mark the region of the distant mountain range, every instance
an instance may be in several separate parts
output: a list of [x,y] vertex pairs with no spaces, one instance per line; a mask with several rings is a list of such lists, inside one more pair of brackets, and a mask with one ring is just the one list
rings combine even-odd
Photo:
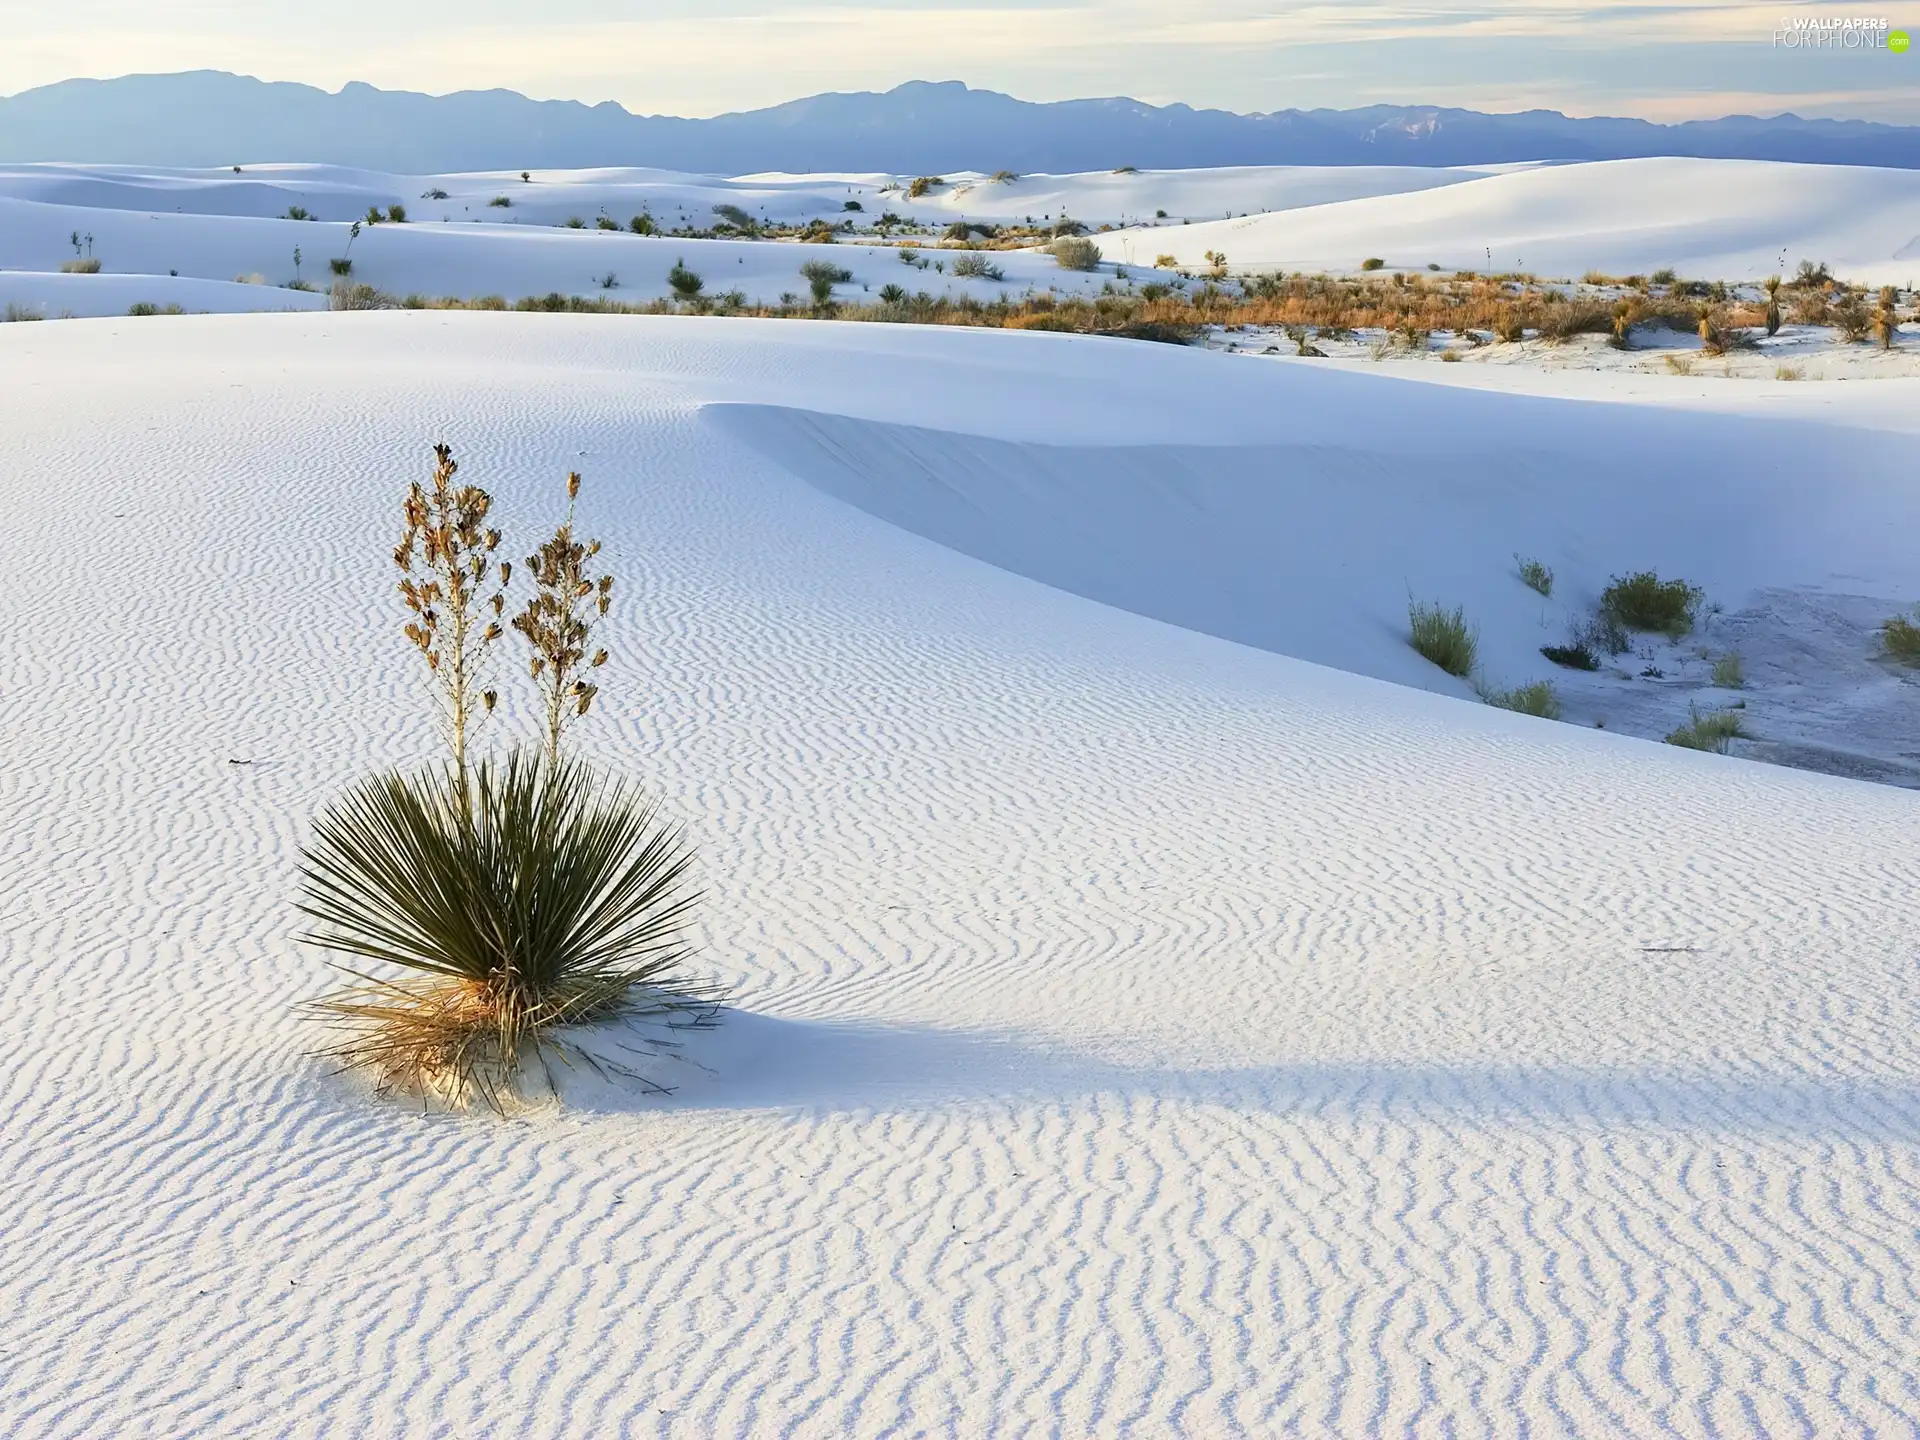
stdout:
[[471,91],[436,97],[351,83],[339,92],[207,71],[65,81],[0,100],[0,161],[69,161],[198,167],[269,161],[325,162],[403,173],[641,165],[703,173],[992,170],[1059,173],[1119,167],[1182,168],[1248,164],[1449,166],[1535,160],[1609,159],[1660,155],[1781,160],[1920,168],[1920,128],[1857,121],[1741,116],[1667,126],[1627,117],[1574,119],[1545,109],[1500,115],[1443,107],[1391,106],[1243,114],[1113,98],[1037,104],[951,82],[913,82],[883,93],[824,94],[760,110],[696,119],[636,115],[611,102],[535,101],[509,90]]

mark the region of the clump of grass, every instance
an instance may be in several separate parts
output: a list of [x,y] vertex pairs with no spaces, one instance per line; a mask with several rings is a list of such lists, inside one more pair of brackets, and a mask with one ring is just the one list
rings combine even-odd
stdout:
[[955,257],[952,263],[952,273],[959,278],[979,278],[997,282],[1005,280],[1004,270],[991,262],[984,253],[970,252]]
[[704,284],[703,278],[687,267],[683,259],[677,259],[667,277],[668,283],[675,296],[683,301],[692,301],[701,294]]
[[1583,640],[1575,639],[1564,645],[1550,645],[1541,647],[1540,653],[1551,662],[1564,668],[1595,672],[1599,667],[1599,660],[1590,645]]
[[510,208],[513,202],[507,195],[496,195],[489,200],[488,204],[490,208]]
[[61,272],[69,274],[96,274],[101,271],[102,263],[99,258],[90,256],[64,261],[61,265]]
[[16,302],[8,302],[0,314],[5,323],[21,323],[45,320],[44,312],[35,307],[24,306]]
[[1384,260],[1379,257],[1368,257],[1363,260],[1360,268],[1364,271],[1370,272],[1379,270],[1384,267]]
[[850,283],[853,277],[851,270],[833,263],[818,259],[805,262],[800,268],[800,275],[808,281],[815,306],[824,307],[832,302],[834,285]]
[[1728,689],[1742,689],[1745,683],[1743,659],[1737,651],[1730,651],[1715,659],[1712,668],[1712,682],[1716,687]]
[[908,188],[908,199],[920,199],[936,188],[946,184],[944,178],[936,176],[920,176],[912,180]]
[[150,302],[136,302],[127,312],[128,316],[138,318],[166,315],[171,316],[183,315],[185,311],[180,305],[171,303],[163,306]]
[[1920,626],[1906,616],[1895,616],[1886,621],[1882,629],[1882,642],[1885,654],[1889,657],[1909,665],[1920,665]]
[[1553,571],[1537,558],[1523,557],[1516,554],[1515,559],[1519,576],[1527,586],[1544,597],[1551,597],[1555,580]]
[[1601,596],[1600,609],[1604,616],[1631,630],[1662,633],[1675,637],[1685,634],[1693,628],[1705,593],[1681,580],[1662,581],[1653,570],[1615,577]]
[[1781,364],[1774,369],[1774,378],[1779,381],[1791,382],[1804,380],[1805,376],[1804,367],[1795,365]]
[[1438,603],[1409,601],[1410,642],[1415,651],[1451,675],[1464,678],[1473,672],[1477,658],[1478,633],[1466,621],[1463,607],[1445,608]]
[[1561,719],[1561,704],[1552,682],[1542,680],[1505,690],[1486,689],[1481,692],[1481,698],[1487,705],[1550,720]]
[[350,277],[353,270],[353,263],[350,258],[340,257],[329,260],[329,268],[331,273],[337,277]]
[[1693,362],[1691,358],[1668,353],[1664,358],[1667,368],[1676,375],[1689,376],[1693,373]]
[[1743,735],[1740,715],[1732,710],[1701,711],[1690,705],[1690,718],[1687,724],[1676,729],[1666,737],[1667,743],[1685,748],[1727,755],[1731,740]]
[[1077,271],[1096,271],[1102,257],[1101,249],[1091,241],[1076,237],[1064,237],[1054,240],[1048,248],[1060,269]]

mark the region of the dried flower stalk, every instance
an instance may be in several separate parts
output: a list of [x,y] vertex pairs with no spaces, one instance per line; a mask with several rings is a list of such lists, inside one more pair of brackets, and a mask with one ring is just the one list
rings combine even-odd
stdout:
[[563,735],[571,723],[589,711],[599,689],[584,674],[605,665],[609,655],[603,647],[590,650],[594,628],[609,609],[613,578],[609,575],[591,576],[587,565],[602,549],[599,540],[580,542],[573,535],[574,509],[582,478],[575,472],[568,477],[569,503],[565,522],[527,563],[535,578],[537,592],[511,624],[531,645],[530,672],[545,700],[546,735],[545,752],[549,763],[558,763]]
[[402,574],[399,590],[413,617],[404,633],[425,656],[441,699],[444,723],[457,772],[466,775],[468,735],[497,702],[497,692],[482,688],[487,648],[500,636],[510,565],[498,566],[498,589],[486,596],[500,533],[486,524],[493,499],[477,485],[454,485],[458,467],[447,444],[435,445],[436,464],[430,489],[414,481],[405,503],[405,533],[393,556]]

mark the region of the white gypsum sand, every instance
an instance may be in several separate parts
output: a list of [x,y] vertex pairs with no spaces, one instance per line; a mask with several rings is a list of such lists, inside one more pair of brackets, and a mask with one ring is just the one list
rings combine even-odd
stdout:
[[[1338,563],[1277,521],[1264,537],[1287,627],[1347,647],[1317,658],[1446,690],[1407,664],[1393,613],[1408,585],[1482,609],[1513,526],[1600,569],[1633,554],[1732,590],[1747,569],[1915,589],[1905,470],[1917,421],[1906,381],[1789,397],[1765,420],[1724,393],[1566,402],[1061,336],[745,321],[428,313],[97,321],[0,329],[6,604],[0,608],[0,1019],[8,1052],[0,1149],[0,1433],[15,1435],[1141,1434],[1898,1432],[1920,1403],[1914,796],[1525,718],[1220,639],[1203,615],[1129,613],[1070,592],[1128,582],[1100,543],[1152,522],[1172,567],[1196,536],[1156,486],[1246,507],[1275,487],[1312,499],[1305,523],[1373,538]],[[624,584],[603,703],[580,743],[663,788],[704,854],[703,964],[736,987],[739,1010],[668,1071],[670,1101],[581,1081],[554,1115],[427,1117],[327,1075],[291,1005],[332,983],[289,910],[297,850],[314,810],[368,768],[434,754],[388,560],[401,487],[446,437],[517,537],[535,534],[574,468]],[[849,491],[873,451],[950,456],[969,494],[1059,542],[1052,587],[965,555],[949,500],[903,466],[898,494]],[[1599,520],[1658,504],[1637,537]],[[1511,469],[1463,463],[1504,443]]]

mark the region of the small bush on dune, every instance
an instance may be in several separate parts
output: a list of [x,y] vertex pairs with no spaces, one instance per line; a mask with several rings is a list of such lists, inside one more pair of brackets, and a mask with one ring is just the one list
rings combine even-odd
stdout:
[[330,308],[335,311],[361,311],[399,308],[400,302],[390,295],[364,283],[355,283],[344,279],[335,281],[330,294]]
[[1689,722],[1666,736],[1667,743],[1685,748],[1727,755],[1732,739],[1741,737],[1743,733],[1739,715],[1735,711],[1725,710],[1703,712],[1691,706]]
[[922,198],[936,188],[945,185],[945,178],[933,176],[920,176],[911,181],[908,190],[908,198],[913,199]]
[[1489,690],[1482,695],[1484,702],[1492,706],[1546,719],[1557,720],[1561,718],[1561,705],[1553,684],[1548,681],[1537,681],[1504,691]]
[[1553,571],[1537,558],[1516,556],[1515,559],[1519,576],[1527,586],[1544,597],[1550,597],[1553,591],[1554,577]]
[[1368,272],[1380,270],[1384,267],[1384,259],[1377,257],[1368,257],[1362,261],[1361,269]]
[[1437,603],[1411,601],[1409,605],[1410,644],[1418,653],[1451,675],[1464,678],[1472,674],[1477,658],[1478,633],[1469,627],[1462,606],[1447,610]]
[[1592,648],[1583,640],[1575,639],[1566,644],[1542,646],[1540,653],[1551,662],[1564,668],[1595,672],[1599,667],[1599,661]]
[[137,318],[159,316],[178,316],[186,313],[182,306],[171,303],[163,306],[150,302],[138,302],[128,308],[128,316]]
[[1631,630],[1681,635],[1693,628],[1704,592],[1681,580],[1661,581],[1654,571],[1645,571],[1615,578],[1602,595],[1600,605],[1602,614]]
[[956,256],[952,262],[952,273],[959,278],[980,278],[998,282],[1006,279],[1002,269],[989,261],[986,255],[975,252]]
[[329,268],[332,274],[338,277],[346,277],[352,275],[353,263],[350,258],[334,258],[329,260]]
[[503,195],[495,195],[487,204],[492,208],[509,208],[513,205],[510,197]]
[[667,277],[669,286],[676,297],[684,301],[690,301],[699,296],[704,287],[704,281],[699,275],[688,268],[683,259],[677,259]]
[[583,218],[578,216],[569,216],[564,223],[564,227],[575,230],[580,230],[585,228],[585,222]]
[[0,314],[5,323],[24,323],[44,320],[44,313],[36,307],[23,306],[16,302],[8,302]]
[[841,266],[821,260],[809,260],[800,267],[800,275],[807,280],[815,305],[823,307],[831,303],[835,284],[850,283],[853,277],[851,271]]
[[657,232],[657,227],[652,217],[648,214],[642,214],[632,217],[628,227],[631,233],[644,236],[652,235]]
[[601,231],[617,231],[622,227],[610,217],[603,215],[596,218],[596,228]]
[[103,266],[101,260],[96,257],[86,257],[66,261],[61,264],[61,273],[76,274],[98,274]]
[[1091,241],[1075,237],[1063,237],[1052,242],[1048,249],[1061,269],[1077,271],[1092,271],[1098,268],[1102,255],[1100,248]]
[[1920,665],[1920,625],[1905,616],[1895,616],[1886,622],[1882,630],[1882,644],[1886,655],[1909,665]]
[[1718,688],[1737,689],[1744,688],[1744,667],[1742,657],[1736,652],[1729,652],[1715,659],[1712,668],[1712,682]]

